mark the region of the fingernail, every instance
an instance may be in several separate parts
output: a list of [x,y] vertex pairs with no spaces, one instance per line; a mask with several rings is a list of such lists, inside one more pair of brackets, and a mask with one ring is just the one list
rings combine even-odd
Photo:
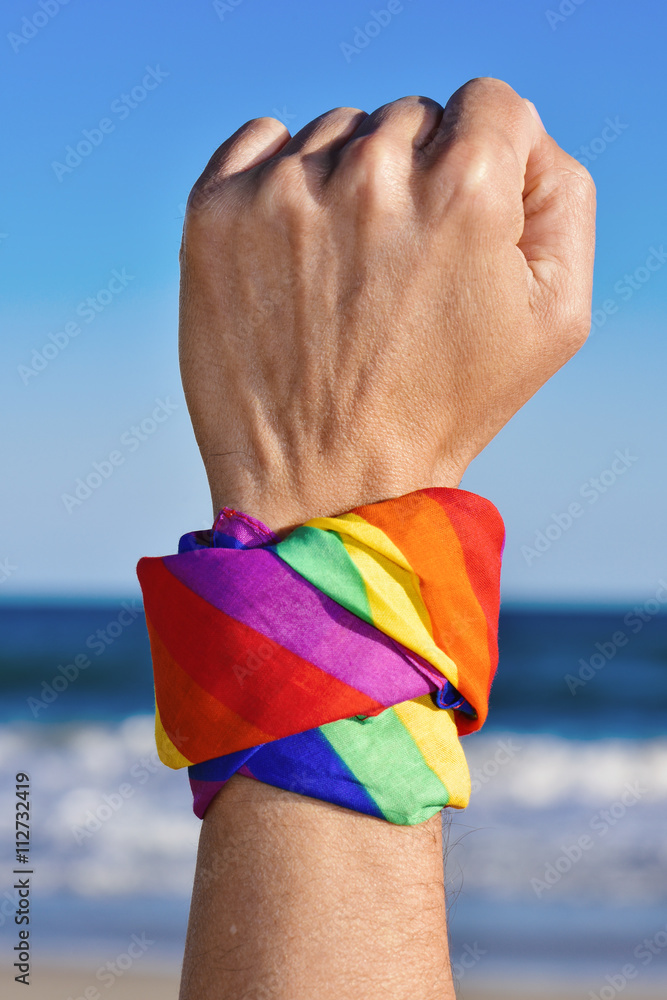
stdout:
[[541,128],[546,131],[544,125],[540,116],[535,106],[530,100],[524,99],[532,115],[535,119]]

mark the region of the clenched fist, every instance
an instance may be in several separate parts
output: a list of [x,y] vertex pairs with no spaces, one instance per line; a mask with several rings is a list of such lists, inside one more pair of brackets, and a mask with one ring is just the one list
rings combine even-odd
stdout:
[[481,78],[464,85],[443,107],[423,97],[406,97],[369,114],[345,107],[329,111],[291,137],[281,122],[263,117],[245,124],[217,150],[194,187],[188,203],[181,256],[180,354],[184,389],[217,511],[225,504],[253,514],[282,534],[312,516],[333,514],[426,487],[457,486],[468,464],[536,390],[578,350],[589,331],[594,244],[594,186],[588,172],[547,135],[532,105],[499,80]]

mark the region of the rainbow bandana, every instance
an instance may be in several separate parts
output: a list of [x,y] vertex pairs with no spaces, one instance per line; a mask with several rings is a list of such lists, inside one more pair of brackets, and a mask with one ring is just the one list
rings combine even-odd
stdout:
[[314,518],[281,540],[257,519],[225,507],[211,530],[182,536],[178,555],[141,559],[137,570],[143,593],[154,668],[156,703],[156,739],[160,759],[171,768],[189,767],[195,813],[201,818],[211,800],[234,772],[399,824],[421,823],[445,806],[465,807],[470,795],[470,778],[458,736],[480,729],[486,717],[489,692],[497,661],[500,562],[504,536],[502,519],[493,505],[479,496],[457,489],[431,488],[353,510],[339,516]]

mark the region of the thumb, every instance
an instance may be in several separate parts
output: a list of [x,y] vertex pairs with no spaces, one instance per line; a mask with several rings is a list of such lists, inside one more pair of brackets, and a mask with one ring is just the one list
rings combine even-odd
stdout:
[[557,317],[560,328],[568,328],[574,337],[584,340],[589,333],[595,238],[595,185],[588,171],[564,150],[548,135],[534,106],[526,101],[537,123],[526,166],[523,192],[524,228],[518,244],[533,275],[532,304],[538,320],[550,326]]

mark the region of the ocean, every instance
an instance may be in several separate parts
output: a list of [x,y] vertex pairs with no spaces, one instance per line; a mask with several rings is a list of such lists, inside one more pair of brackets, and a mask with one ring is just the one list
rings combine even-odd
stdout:
[[[649,603],[633,608],[504,608],[500,619],[500,663],[486,728],[464,740],[473,780],[471,806],[447,814],[446,874],[452,959],[458,980],[467,983],[504,976],[508,967],[605,984],[623,965],[632,964],[645,982],[667,981],[667,616]],[[0,606],[0,758],[3,772],[0,847],[4,884],[0,893],[0,927],[11,936],[16,896],[12,883],[15,852],[13,828],[15,772],[30,774],[32,807],[33,933],[35,950],[52,962],[105,961],[124,951],[132,934],[147,935],[146,966],[178,966],[182,953],[200,822],[192,815],[187,773],[170,771],[156,760],[153,736],[153,692],[148,641],[139,600],[106,603]]]

